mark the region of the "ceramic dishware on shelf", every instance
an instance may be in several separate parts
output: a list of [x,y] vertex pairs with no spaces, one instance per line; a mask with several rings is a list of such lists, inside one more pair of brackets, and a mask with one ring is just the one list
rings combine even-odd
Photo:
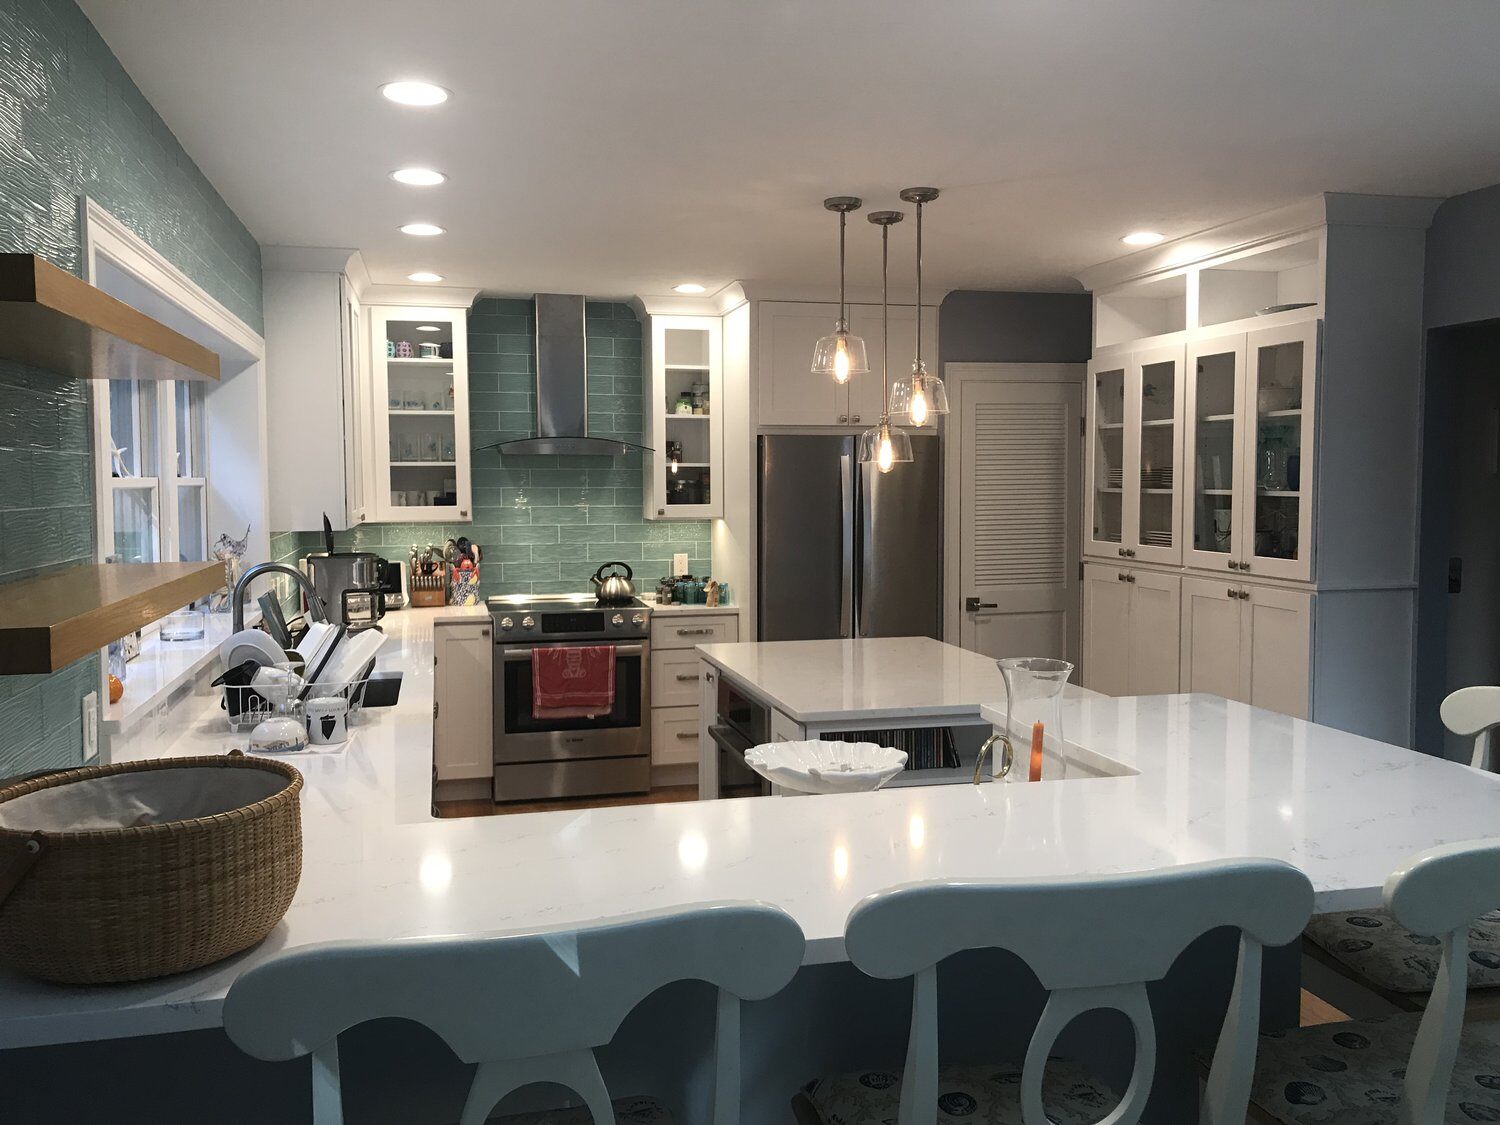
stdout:
[[745,763],[773,784],[800,792],[816,794],[867,792],[878,789],[906,767],[906,752],[866,742],[807,740],[765,744],[747,749]]

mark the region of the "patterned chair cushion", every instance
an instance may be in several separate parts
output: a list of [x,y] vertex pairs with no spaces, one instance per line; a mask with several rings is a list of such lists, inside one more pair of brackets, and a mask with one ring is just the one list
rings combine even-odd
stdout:
[[[1394,1120],[1410,1052],[1422,1013],[1405,1013],[1371,1020],[1332,1023],[1261,1036],[1251,1100],[1259,1108],[1287,1125],[1390,1125]],[[1493,1045],[1466,1033],[1460,1046],[1445,1118],[1448,1123],[1500,1122],[1500,1060]]]
[[[1385,910],[1374,910],[1316,915],[1305,931],[1307,937],[1344,965],[1389,992],[1409,994],[1429,993],[1434,985],[1440,951],[1438,938],[1419,936],[1404,928]],[[1500,987],[1500,909],[1487,913],[1470,926],[1469,988]]]
[[[615,1099],[612,1103],[617,1125],[672,1125],[672,1116],[657,1100],[647,1097]],[[490,1125],[593,1125],[593,1117],[586,1107],[575,1108],[520,1114],[491,1119]]]
[[[1022,1125],[1019,1093],[1021,1074],[1019,1066],[990,1066],[941,1067],[938,1093],[936,1125]],[[901,1087],[900,1074],[886,1071],[863,1071],[814,1080],[803,1091],[826,1125],[896,1125]],[[1053,1057],[1048,1061],[1044,1078],[1044,1099],[1049,1118],[1058,1125],[1088,1125],[1101,1119],[1120,1099],[1082,1065]]]

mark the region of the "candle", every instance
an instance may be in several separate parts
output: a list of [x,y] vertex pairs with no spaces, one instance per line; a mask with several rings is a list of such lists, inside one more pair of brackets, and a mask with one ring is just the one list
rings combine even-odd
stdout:
[[1042,721],[1037,721],[1033,724],[1029,771],[1029,780],[1033,782],[1041,780],[1042,776],[1044,725]]

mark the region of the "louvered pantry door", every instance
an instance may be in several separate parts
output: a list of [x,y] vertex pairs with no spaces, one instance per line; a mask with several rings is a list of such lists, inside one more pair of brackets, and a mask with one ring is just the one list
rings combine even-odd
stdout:
[[997,658],[1009,656],[1050,656],[1077,661],[1080,626],[1080,500],[1082,445],[1080,434],[1081,386],[1069,383],[965,381],[956,405],[962,443],[960,454],[961,590],[949,593],[981,607],[961,614],[961,646]]

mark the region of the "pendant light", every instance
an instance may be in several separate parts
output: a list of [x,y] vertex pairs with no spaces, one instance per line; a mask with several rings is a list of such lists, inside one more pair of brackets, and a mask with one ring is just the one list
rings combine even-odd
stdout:
[[883,411],[878,425],[861,434],[858,447],[860,463],[873,463],[880,472],[888,473],[895,464],[913,461],[913,453],[909,437],[903,430],[892,425],[890,415],[889,354],[888,257],[890,226],[904,219],[901,211],[880,211],[869,214],[868,221],[881,227],[882,241],[882,304],[883,362],[882,380],[883,396]]
[[813,374],[832,376],[836,383],[845,385],[853,375],[866,374],[869,370],[864,340],[848,331],[847,308],[845,297],[845,235],[847,214],[860,208],[863,202],[857,197],[838,196],[824,199],[824,208],[839,214],[839,314],[834,333],[818,340],[811,369]]
[[911,425],[920,427],[934,424],[935,416],[949,413],[946,391],[942,378],[927,371],[922,355],[922,228],[923,205],[939,197],[939,190],[931,187],[912,187],[899,192],[903,201],[916,204],[916,300],[917,308],[915,357],[910,375],[896,384],[891,391],[890,413]]

